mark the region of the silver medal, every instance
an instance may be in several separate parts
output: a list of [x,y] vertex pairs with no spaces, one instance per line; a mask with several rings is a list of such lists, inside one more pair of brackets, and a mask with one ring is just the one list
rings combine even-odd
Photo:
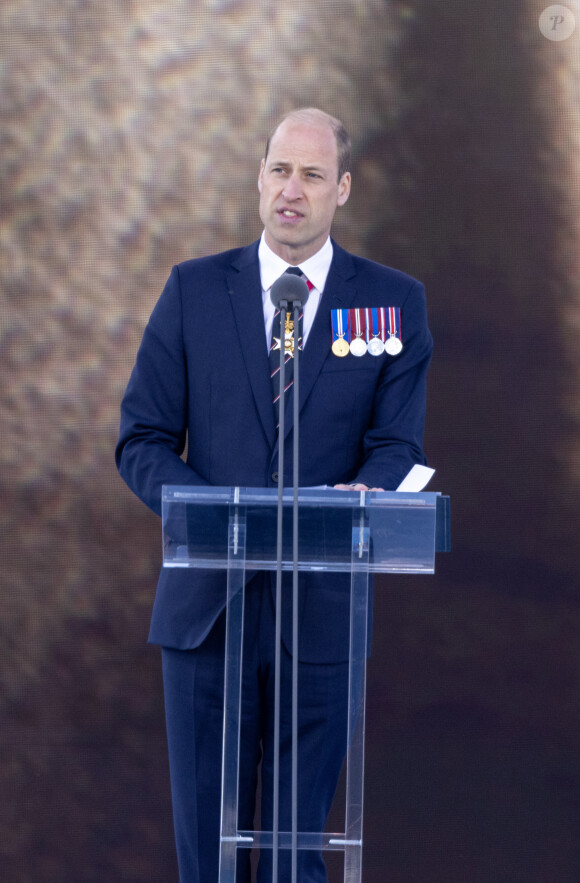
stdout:
[[362,337],[355,337],[350,344],[350,351],[352,355],[359,357],[364,356],[367,350],[367,346],[365,342]]
[[403,347],[401,340],[395,335],[391,335],[385,344],[385,350],[388,354],[393,356],[398,355],[402,351]]
[[384,344],[382,340],[378,337],[373,337],[368,344],[368,352],[373,356],[381,356],[384,352]]

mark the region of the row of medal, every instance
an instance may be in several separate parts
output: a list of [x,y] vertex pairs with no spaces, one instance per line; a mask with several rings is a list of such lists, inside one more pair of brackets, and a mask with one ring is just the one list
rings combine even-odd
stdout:
[[349,354],[360,357],[368,353],[374,356],[380,356],[385,352],[393,357],[402,351],[400,307],[381,307],[372,308],[336,309],[331,311],[332,328],[333,336],[332,351],[336,356],[343,357]]

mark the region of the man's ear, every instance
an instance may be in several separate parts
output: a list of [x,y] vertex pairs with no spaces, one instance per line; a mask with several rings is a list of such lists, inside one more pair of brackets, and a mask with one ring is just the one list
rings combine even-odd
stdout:
[[351,176],[350,172],[345,172],[339,181],[337,205],[341,206],[345,204],[349,197],[351,185]]
[[258,189],[260,193],[262,188],[263,171],[264,173],[265,163],[265,159],[262,159],[261,162],[259,175],[258,180]]

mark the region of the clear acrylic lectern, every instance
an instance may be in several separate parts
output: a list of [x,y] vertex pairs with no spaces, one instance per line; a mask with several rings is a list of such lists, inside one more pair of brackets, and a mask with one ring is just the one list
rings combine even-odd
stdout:
[[[344,851],[344,883],[361,883],[362,850],[365,704],[369,578],[372,573],[434,574],[436,552],[449,549],[449,498],[435,493],[347,492],[326,488],[300,490],[298,530],[299,566],[300,571],[351,572],[348,716],[344,826],[339,832],[238,830],[239,737],[240,731],[244,596],[244,586],[250,572],[277,568],[277,489],[167,487],[163,488],[163,566],[171,567],[227,570],[227,612],[223,740],[220,883],[234,883],[237,848],[273,849],[307,849]],[[284,493],[283,570],[293,570],[292,488]]]

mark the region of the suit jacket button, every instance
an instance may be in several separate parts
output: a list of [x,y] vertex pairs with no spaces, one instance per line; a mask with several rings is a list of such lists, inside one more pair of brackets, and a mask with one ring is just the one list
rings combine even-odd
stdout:
[[278,472],[274,472],[271,476],[272,481],[276,483],[278,482],[279,475]]

